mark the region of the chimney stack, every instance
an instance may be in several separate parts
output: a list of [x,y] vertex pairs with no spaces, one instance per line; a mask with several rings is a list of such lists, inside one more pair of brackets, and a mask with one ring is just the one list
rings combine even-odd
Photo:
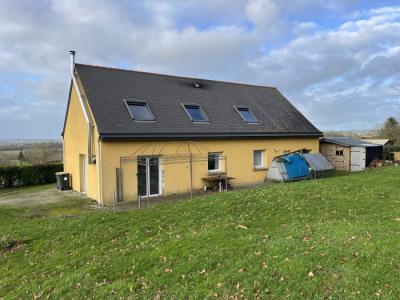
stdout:
[[72,76],[74,74],[75,64],[75,55],[76,51],[72,50],[69,51],[70,55],[70,60],[71,68],[71,72]]

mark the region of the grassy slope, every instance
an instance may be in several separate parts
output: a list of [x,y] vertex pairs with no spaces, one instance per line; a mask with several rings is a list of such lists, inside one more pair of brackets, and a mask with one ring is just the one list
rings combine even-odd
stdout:
[[194,298],[240,296],[251,298],[256,295],[278,298],[364,298],[397,298],[400,294],[400,222],[395,220],[400,217],[400,168],[393,167],[360,174],[316,181],[299,182],[218,194],[185,202],[122,213],[100,212],[84,213],[71,218],[55,217],[32,218],[27,215],[23,208],[13,209],[0,207],[0,231],[9,233],[13,238],[27,241],[25,246],[0,258],[0,290],[5,298],[26,297],[36,295],[70,298],[94,297],[101,298],[132,296],[146,298],[158,296]]

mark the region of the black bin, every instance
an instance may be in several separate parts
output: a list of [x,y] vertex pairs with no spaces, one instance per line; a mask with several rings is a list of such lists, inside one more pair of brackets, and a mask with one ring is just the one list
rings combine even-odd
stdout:
[[71,189],[71,177],[69,173],[65,172],[58,172],[57,174],[56,172],[57,184],[57,189],[62,191]]

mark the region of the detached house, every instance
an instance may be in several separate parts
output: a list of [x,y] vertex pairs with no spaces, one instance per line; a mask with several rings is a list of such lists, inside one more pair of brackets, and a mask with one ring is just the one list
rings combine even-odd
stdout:
[[275,156],[298,149],[307,149],[311,152],[318,152],[321,132],[310,123],[276,88],[149,73],[80,64],[75,63],[74,52],[71,50],[71,66],[72,76],[66,116],[62,135],[64,143],[64,169],[72,176],[72,188],[103,204],[110,204],[115,199],[122,201],[136,200],[139,195],[146,197],[188,192],[202,189],[214,180],[225,179],[224,189],[228,184],[234,187],[260,183],[264,181],[267,168]]

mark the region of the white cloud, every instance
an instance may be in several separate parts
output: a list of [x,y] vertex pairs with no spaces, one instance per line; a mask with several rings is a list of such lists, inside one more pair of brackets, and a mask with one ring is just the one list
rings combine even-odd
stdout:
[[218,27],[211,30],[199,31],[192,27],[181,31],[166,31],[153,35],[151,39],[138,51],[137,58],[140,61],[143,68],[151,66],[152,69],[167,72],[172,72],[171,65],[173,61],[173,71],[182,74],[194,76],[208,76],[216,78],[237,69],[243,66],[237,62],[246,60],[246,54],[253,48],[258,46],[258,43],[251,34],[244,32],[241,28],[231,27]]
[[[339,119],[342,127],[367,126],[381,121],[392,113],[400,114],[396,93],[392,87],[400,50],[400,7],[384,7],[358,11],[351,18],[332,28],[326,27],[310,17],[310,11],[321,12],[326,5],[335,11],[343,11],[356,4],[344,1],[338,2],[315,1],[229,0],[218,1],[208,0],[200,2],[193,0],[174,2],[160,0],[133,2],[128,1],[118,2],[103,0],[74,1],[49,0],[32,7],[29,1],[0,1],[0,79],[4,84],[0,91],[0,137],[26,137],[33,134],[39,137],[57,136],[61,131],[69,84],[69,65],[68,50],[76,49],[78,62],[106,65],[127,65],[137,69],[226,80],[242,81],[277,86],[313,121],[324,129],[337,128]],[[340,116],[332,115],[332,110],[339,114],[338,102],[343,111]],[[371,109],[380,113],[370,114]]]
[[295,28],[295,30],[294,28],[295,33],[300,34],[306,33],[311,31],[315,31],[318,27],[318,26],[316,23],[312,22],[301,22],[294,24]]
[[264,32],[271,30],[276,24],[278,20],[279,14],[279,10],[277,6],[274,1],[268,0],[250,0],[249,4],[246,7],[246,14],[251,22],[253,22],[258,29]]
[[400,115],[400,109],[399,92],[394,89],[390,79],[396,75],[400,54],[398,45],[400,44],[400,18],[392,15],[374,15],[365,19],[347,22],[337,28],[301,35],[280,48],[273,49],[252,61],[250,65],[255,74],[262,74],[263,80],[268,80],[287,93],[294,102],[324,129],[335,128],[345,129],[357,127],[369,127],[383,121],[384,118],[393,114]]

